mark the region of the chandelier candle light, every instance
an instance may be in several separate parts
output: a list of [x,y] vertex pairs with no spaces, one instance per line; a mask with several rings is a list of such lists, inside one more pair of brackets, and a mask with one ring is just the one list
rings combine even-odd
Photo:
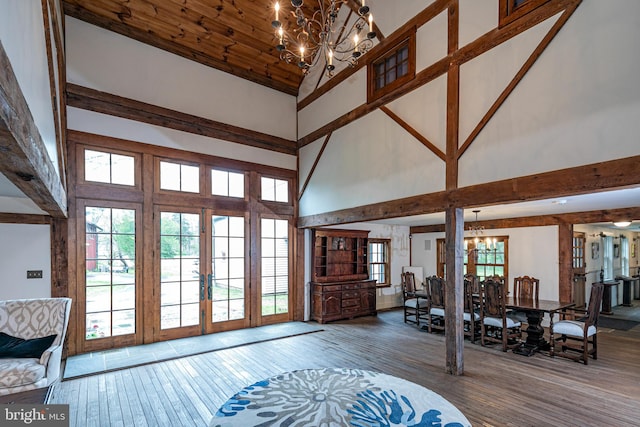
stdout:
[[330,0],[329,4],[324,0],[318,0],[318,7],[309,18],[305,17],[303,10],[303,0],[291,0],[291,4],[294,9],[291,13],[296,18],[296,27],[289,32],[283,28],[283,24],[280,20],[280,5],[277,1],[274,6],[275,14],[275,19],[271,24],[276,30],[277,43],[276,48],[280,53],[280,58],[288,63],[296,63],[305,74],[323,59],[325,63],[325,69],[328,76],[332,76],[335,69],[334,61],[344,62],[351,66],[355,66],[359,57],[373,47],[373,39],[377,36],[373,28],[373,18],[369,8],[362,0],[353,24],[348,26],[349,17],[342,26],[336,22],[340,8],[350,0]]

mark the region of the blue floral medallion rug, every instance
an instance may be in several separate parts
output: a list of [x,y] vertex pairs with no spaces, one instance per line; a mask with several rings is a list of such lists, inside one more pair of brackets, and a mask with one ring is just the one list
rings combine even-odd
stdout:
[[441,396],[421,386],[403,379],[380,373],[357,369],[335,368],[324,368],[292,371],[275,376],[246,387],[231,398],[220,408],[210,422],[210,427],[292,426],[353,426],[360,427],[413,426],[454,427],[471,425],[464,415],[454,406]]

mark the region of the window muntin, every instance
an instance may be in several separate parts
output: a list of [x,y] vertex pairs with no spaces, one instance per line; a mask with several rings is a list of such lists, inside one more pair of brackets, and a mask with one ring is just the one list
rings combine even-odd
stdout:
[[135,266],[136,252],[136,235],[135,210],[86,206],[85,211],[85,313],[86,325],[85,338],[91,340],[135,333],[136,270]]
[[160,189],[167,190],[194,193],[200,193],[199,182],[199,167],[190,165],[183,164],[164,161],[160,161]]
[[408,42],[405,42],[402,46],[388,56],[373,64],[375,77],[374,75],[375,86],[374,90],[377,91],[383,88],[397,79],[408,74],[409,68],[409,49]]
[[263,316],[288,313],[289,287],[289,241],[288,220],[261,218],[261,225],[261,311]]
[[245,318],[245,240],[244,236],[245,226],[244,217],[220,216],[213,215],[212,220],[212,277],[211,287],[212,323]]
[[135,186],[135,160],[133,156],[130,156],[107,152],[85,149],[84,152],[84,171],[85,181],[131,186]]
[[225,170],[215,169],[211,169],[211,189],[212,195],[243,198],[244,196],[244,174]]
[[279,202],[288,203],[289,199],[289,188],[288,181],[280,179],[265,177],[261,177],[261,198],[262,200]]
[[368,257],[369,271],[369,278],[376,280],[378,285],[386,284],[390,284],[390,239],[369,239]]

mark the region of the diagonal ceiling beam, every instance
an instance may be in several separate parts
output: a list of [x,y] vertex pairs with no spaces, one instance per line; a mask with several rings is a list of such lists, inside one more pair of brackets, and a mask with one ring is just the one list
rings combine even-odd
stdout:
[[66,192],[46,149],[18,82],[8,57],[0,42],[0,171],[41,209],[47,212],[54,217],[67,218],[67,205]]

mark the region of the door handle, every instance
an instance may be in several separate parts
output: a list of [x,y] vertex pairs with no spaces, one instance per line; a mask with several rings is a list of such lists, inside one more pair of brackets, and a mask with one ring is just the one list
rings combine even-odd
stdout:
[[208,274],[208,295],[208,299],[211,300],[212,300],[212,274]]
[[205,295],[205,283],[204,274],[201,274],[200,277],[200,300],[203,301],[204,301]]

